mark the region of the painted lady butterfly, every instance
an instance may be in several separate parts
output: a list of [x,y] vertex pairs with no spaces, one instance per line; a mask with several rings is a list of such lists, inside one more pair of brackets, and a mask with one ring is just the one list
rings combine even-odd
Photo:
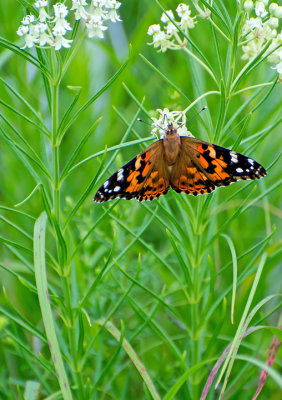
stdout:
[[266,170],[256,161],[234,151],[190,137],[179,135],[176,127],[170,122],[165,130],[163,137],[152,144],[116,172],[100,187],[95,196],[94,201],[103,202],[118,198],[135,199],[139,201],[152,200],[167,193],[170,187],[177,192],[182,192],[195,195],[210,193],[218,186],[227,186],[238,180],[252,180],[261,178],[267,174]]

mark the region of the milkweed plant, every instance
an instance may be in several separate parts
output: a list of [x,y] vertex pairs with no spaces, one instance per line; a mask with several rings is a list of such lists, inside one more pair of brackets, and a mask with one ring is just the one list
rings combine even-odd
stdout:
[[[281,122],[282,38],[281,26],[282,6],[276,2],[247,0],[227,3],[219,0],[167,1],[72,0],[63,2],[18,0],[8,9],[2,4],[1,55],[0,133],[2,160],[2,180],[0,212],[1,241],[0,264],[2,286],[0,310],[2,368],[0,398],[51,399],[193,399],[220,398],[241,399],[278,398],[282,385],[282,379],[278,372],[282,321],[279,315],[281,300],[278,263],[282,253],[275,227],[280,216],[278,190],[281,180],[278,166],[279,126]],[[144,148],[145,144],[162,134],[168,123],[177,123],[179,135],[190,135],[255,156],[268,170],[268,177],[258,182],[245,182],[195,198],[172,192],[150,203],[115,200],[103,205],[92,203],[93,194],[105,177]],[[152,124],[151,133],[145,137],[146,126],[136,123],[140,116]]]

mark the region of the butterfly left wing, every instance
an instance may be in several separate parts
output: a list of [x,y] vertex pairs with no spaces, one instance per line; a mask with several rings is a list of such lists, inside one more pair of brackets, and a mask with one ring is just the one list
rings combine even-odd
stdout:
[[167,192],[169,187],[168,171],[163,159],[163,145],[162,140],[158,140],[135,157],[116,172],[100,187],[95,196],[94,201],[99,202],[103,202],[118,198],[123,198],[129,200],[135,198],[140,201],[147,200],[152,200]]

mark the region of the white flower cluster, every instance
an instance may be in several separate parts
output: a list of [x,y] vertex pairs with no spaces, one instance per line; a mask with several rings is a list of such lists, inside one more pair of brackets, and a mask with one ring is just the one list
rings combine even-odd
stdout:
[[[25,43],[24,48],[30,48],[34,46],[42,47],[47,45],[56,49],[54,50],[60,50],[62,47],[69,48],[72,42],[64,37],[68,31],[73,30],[66,18],[69,13],[68,8],[62,3],[56,3],[53,7],[54,15],[50,16],[46,10],[48,10],[48,0],[38,0],[33,4],[39,11],[38,18],[31,14],[24,17],[20,26],[17,31],[18,36],[24,37]],[[71,11],[75,11],[75,20],[84,20],[86,24],[88,36],[91,38],[95,36],[101,38],[105,37],[103,33],[107,28],[104,24],[105,21],[110,20],[113,22],[120,21],[117,11],[122,4],[116,0],[91,0],[87,2],[86,0],[72,0],[72,6]]]
[[54,12],[54,17],[52,17],[47,13],[46,9],[48,6],[48,0],[39,0],[34,3],[35,7],[39,9],[39,13],[38,18],[31,14],[24,17],[22,24],[17,30],[17,34],[25,38],[25,44],[23,48],[30,48],[36,45],[40,47],[47,45],[54,48],[59,51],[62,47],[69,48],[72,41],[67,39],[64,37],[67,32],[71,30],[70,24],[66,21],[66,17],[68,14],[68,9],[64,4],[58,3],[53,6]]
[[152,125],[153,127],[151,133],[158,136],[163,135],[165,130],[167,129],[169,124],[173,124],[173,126],[177,128],[178,134],[182,136],[192,136],[192,134],[187,130],[186,125],[186,117],[185,112],[181,111],[170,111],[166,108],[164,109],[159,109],[155,110],[159,113],[159,118],[150,117],[153,121]]
[[107,20],[111,20],[113,22],[121,21],[121,20],[117,12],[121,5],[121,3],[116,0],[92,0],[87,3],[86,0],[72,0],[72,6],[71,10],[75,10],[75,16],[76,20],[84,20],[86,24],[89,39],[95,36],[99,38],[104,38],[104,31],[108,29],[104,24]]
[[[161,48],[158,50],[164,52],[168,49],[181,49],[186,43],[186,39],[182,40],[179,35],[179,31],[178,29],[171,20],[175,22],[175,24],[179,26],[184,33],[187,34],[189,29],[195,28],[196,20],[195,22],[196,17],[191,17],[191,11],[188,5],[182,3],[176,8],[176,12],[181,21],[176,21],[173,11],[171,10],[166,11],[167,15],[164,13],[162,14],[161,21],[165,25],[163,31],[160,25],[158,24],[151,25],[148,30],[148,35],[152,36],[153,42],[149,44],[151,44],[156,48]],[[167,16],[168,15],[172,19],[170,20]]]
[[271,3],[268,7],[268,0],[258,1],[254,1],[249,0],[244,2],[244,8],[247,13],[247,18],[242,30],[242,35],[244,38],[244,45],[242,46],[243,54],[242,59],[250,60],[257,56],[264,47],[266,45],[270,42],[270,45],[268,49],[268,53],[272,53],[268,56],[268,61],[275,64],[272,68],[277,70],[280,80],[282,80],[282,32],[277,33],[277,29],[279,26],[279,21],[282,17],[282,6],[280,6],[276,3]]

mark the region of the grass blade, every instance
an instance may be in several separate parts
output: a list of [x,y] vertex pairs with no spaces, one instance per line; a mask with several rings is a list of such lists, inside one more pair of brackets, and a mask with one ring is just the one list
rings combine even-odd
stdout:
[[49,297],[46,271],[45,254],[45,239],[47,219],[46,213],[42,213],[40,217],[37,220],[34,227],[34,260],[36,284],[38,291],[38,295],[44,326],[50,349],[51,354],[56,371],[63,398],[66,400],[70,400],[73,398],[66,373],[57,337]]
[[[128,341],[124,338],[122,342],[122,346],[124,350],[135,366],[140,375],[154,400],[160,400],[160,397],[147,371],[137,354],[132,347]],[[120,343],[121,339],[121,334],[119,330],[109,321],[105,323],[105,327],[110,334]],[[96,322],[100,325],[104,325],[105,321],[102,319]]]

